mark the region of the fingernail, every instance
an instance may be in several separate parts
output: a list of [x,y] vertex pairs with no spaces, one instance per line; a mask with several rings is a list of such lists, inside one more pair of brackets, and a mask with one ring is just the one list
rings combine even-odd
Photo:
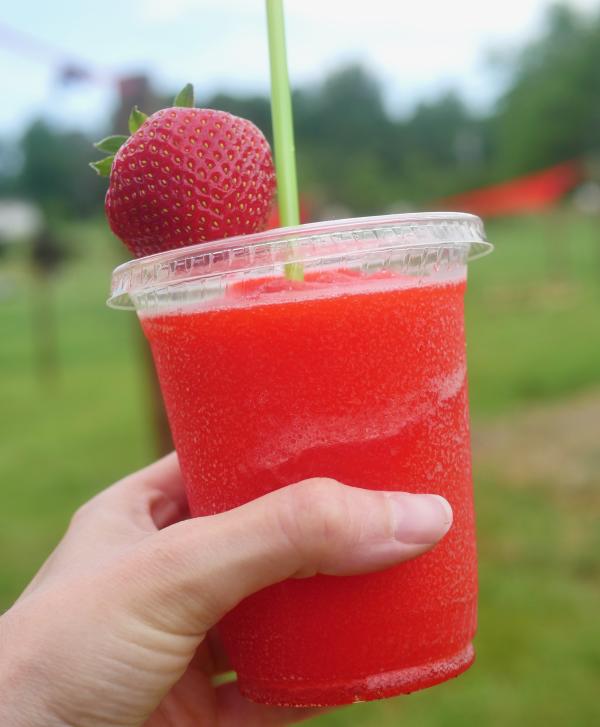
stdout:
[[453,517],[451,506],[443,497],[431,494],[421,495],[393,492],[389,494],[394,520],[394,534],[398,541],[409,544],[429,544],[437,542],[446,534],[452,525]]

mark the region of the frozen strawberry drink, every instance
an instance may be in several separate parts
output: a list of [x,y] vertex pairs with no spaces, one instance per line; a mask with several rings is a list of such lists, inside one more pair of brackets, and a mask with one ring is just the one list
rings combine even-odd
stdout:
[[[352,486],[441,494],[452,504],[455,525],[430,553],[382,572],[368,575],[291,580],[269,587],[240,603],[219,626],[242,692],[253,700],[280,705],[330,705],[406,693],[452,678],[468,668],[474,657],[472,642],[476,627],[477,581],[471,474],[463,306],[467,260],[488,250],[480,220],[470,215],[438,213],[375,217],[286,228],[178,249],[129,262],[114,271],[111,305],[135,308],[151,345],[193,515],[208,515],[230,509],[275,489],[311,477],[332,477]],[[303,269],[302,280],[285,277],[291,261]]]

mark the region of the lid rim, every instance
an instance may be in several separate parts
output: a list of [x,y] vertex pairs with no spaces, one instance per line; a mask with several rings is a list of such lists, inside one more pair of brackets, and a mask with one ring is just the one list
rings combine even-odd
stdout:
[[[374,232],[388,230],[394,232],[394,228],[405,228],[409,234],[414,234],[411,227],[426,232],[428,227],[439,228],[446,224],[458,227],[461,234],[457,236],[457,228],[440,236],[432,236],[431,240],[417,239],[401,240],[401,233],[397,233],[399,238],[392,248],[418,248],[448,244],[466,246],[471,250],[467,258],[472,261],[492,251],[493,247],[486,238],[482,219],[469,213],[451,212],[420,212],[333,220],[270,230],[181,247],[128,261],[115,268],[112,275],[111,293],[106,305],[112,308],[127,308],[134,307],[129,294],[168,285],[169,279],[158,279],[157,270],[163,271],[177,267],[198,255],[210,258],[213,254],[228,253],[239,250],[263,247],[274,248],[279,244],[309,242],[315,238],[370,230]],[[177,282],[181,283],[209,275],[207,271],[202,275],[198,274],[178,276]],[[375,244],[373,251],[384,249],[384,240],[374,235],[380,244]],[[247,270],[265,266],[253,264],[239,268]],[[303,259],[300,253],[298,261]]]
[[253,239],[260,237],[263,242],[285,239],[296,236],[299,232],[321,234],[333,231],[346,231],[353,228],[358,229],[380,225],[386,226],[393,222],[400,225],[413,223],[420,224],[425,224],[429,222],[439,223],[444,221],[453,222],[471,222],[480,228],[482,243],[486,241],[482,219],[474,214],[463,212],[420,212],[416,213],[404,213],[340,219],[307,223],[297,226],[283,227],[206,242],[200,242],[129,260],[115,268],[115,272],[135,266],[143,261],[149,263],[179,254],[189,255],[196,251],[211,252],[228,250],[235,247],[241,242],[245,247],[252,243]]

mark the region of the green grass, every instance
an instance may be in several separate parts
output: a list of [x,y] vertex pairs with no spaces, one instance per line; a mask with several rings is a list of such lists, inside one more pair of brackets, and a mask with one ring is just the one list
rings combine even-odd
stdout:
[[[53,285],[59,328],[60,375],[53,388],[45,385],[35,374],[30,320],[31,283],[16,255],[0,264],[0,280],[14,281],[13,293],[0,298],[0,412],[0,609],[8,606],[58,539],[74,508],[103,486],[151,459],[149,412],[144,396],[145,384],[139,370],[139,336],[134,315],[109,311],[104,305],[110,272],[119,254],[101,227],[89,225],[67,230],[77,241],[80,253]],[[529,487],[517,487],[482,466],[476,474],[481,590],[477,664],[458,680],[405,698],[352,707],[315,720],[315,725],[411,726],[416,727],[467,725],[590,725],[598,721],[597,686],[600,681],[600,631],[598,615],[600,600],[600,492],[592,488],[570,492],[534,483]],[[493,256],[472,264],[467,301],[468,343],[472,407],[476,421],[516,414],[533,401],[562,397],[600,382],[600,233],[592,221],[557,216],[507,221],[490,226],[488,232],[497,249]]]
[[600,327],[597,322],[600,309],[600,230],[594,222],[569,216],[554,216],[509,220],[488,226],[488,236],[497,248],[491,256],[474,262],[470,267],[467,300],[467,330],[471,399],[473,414],[487,416],[525,404],[530,401],[555,397],[586,387],[600,380]]
[[114,243],[92,229],[82,229],[80,243],[86,255],[70,265],[53,283],[51,300],[58,322],[59,376],[51,387],[39,378],[34,361],[31,322],[32,282],[22,269],[13,265],[5,272],[15,284],[15,295],[0,304],[0,329],[3,335],[0,350],[0,397],[2,413],[0,420],[0,553],[4,554],[0,579],[0,608],[5,607],[20,589],[62,532],[72,511],[96,491],[150,459],[148,412],[144,397],[144,384],[137,370],[138,329],[134,316],[118,314],[104,307],[110,272],[118,260]]

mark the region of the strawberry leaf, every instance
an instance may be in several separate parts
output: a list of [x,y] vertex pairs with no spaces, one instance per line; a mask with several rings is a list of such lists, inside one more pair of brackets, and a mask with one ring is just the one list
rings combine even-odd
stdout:
[[89,165],[96,171],[98,175],[105,177],[109,176],[111,171],[112,165],[114,159],[114,155],[111,155],[95,162],[91,162]]
[[140,127],[148,117],[148,115],[139,110],[138,106],[134,106],[129,117],[128,124],[130,133],[134,134]]
[[192,84],[188,83],[177,95],[174,100],[173,105],[176,107],[194,107],[194,92]]
[[113,135],[106,137],[93,145],[96,147],[96,148],[109,154],[115,154],[122,145],[129,137],[125,135]]

